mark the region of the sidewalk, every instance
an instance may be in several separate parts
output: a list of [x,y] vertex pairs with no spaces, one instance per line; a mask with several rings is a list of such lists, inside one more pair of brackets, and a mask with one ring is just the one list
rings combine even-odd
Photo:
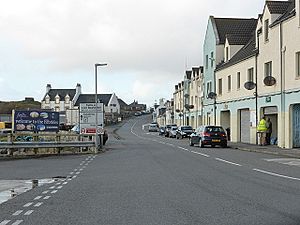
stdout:
[[252,152],[256,152],[261,153],[276,155],[286,157],[300,158],[300,148],[298,149],[288,149],[280,148],[275,145],[260,146],[252,144],[239,143],[233,142],[229,142],[228,145],[230,148],[235,149]]

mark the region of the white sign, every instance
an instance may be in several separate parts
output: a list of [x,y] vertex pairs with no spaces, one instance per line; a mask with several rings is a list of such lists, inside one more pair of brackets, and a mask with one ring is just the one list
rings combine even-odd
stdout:
[[250,123],[251,127],[256,127],[257,126],[256,121],[256,111],[250,111]]
[[[83,134],[92,134],[96,133],[96,114],[96,110],[95,103],[80,103],[79,114],[79,121],[80,133]],[[104,123],[104,118],[103,103],[97,103],[97,117],[98,125],[97,127],[98,131],[97,133],[101,133],[103,131]]]

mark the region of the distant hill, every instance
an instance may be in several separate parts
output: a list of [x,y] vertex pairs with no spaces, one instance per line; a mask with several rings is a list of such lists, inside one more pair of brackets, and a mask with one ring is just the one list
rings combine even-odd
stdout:
[[41,103],[37,101],[36,101],[32,98],[25,98],[25,100],[19,101],[7,101],[9,102],[0,101],[0,114],[11,114],[12,110],[15,109],[19,110],[36,109],[41,109]]

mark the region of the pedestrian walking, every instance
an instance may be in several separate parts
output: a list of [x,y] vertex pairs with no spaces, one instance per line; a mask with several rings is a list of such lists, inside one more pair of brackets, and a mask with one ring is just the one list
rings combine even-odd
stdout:
[[266,131],[266,144],[269,145],[270,145],[271,140],[272,128],[272,123],[269,117],[268,116],[266,123],[267,130]]
[[263,116],[260,121],[257,127],[257,134],[258,132],[260,142],[259,145],[266,145],[266,133],[267,129],[266,124],[266,120],[265,116]]

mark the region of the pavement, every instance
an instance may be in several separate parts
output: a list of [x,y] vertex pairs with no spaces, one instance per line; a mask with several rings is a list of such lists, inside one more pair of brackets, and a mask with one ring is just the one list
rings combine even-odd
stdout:
[[277,155],[282,156],[296,158],[300,158],[300,147],[299,149],[293,148],[295,149],[289,149],[281,148],[275,145],[270,145],[262,146],[251,144],[242,143],[238,142],[239,143],[233,142],[229,142],[228,145],[231,148],[239,150],[254,152],[262,153],[267,154]]

